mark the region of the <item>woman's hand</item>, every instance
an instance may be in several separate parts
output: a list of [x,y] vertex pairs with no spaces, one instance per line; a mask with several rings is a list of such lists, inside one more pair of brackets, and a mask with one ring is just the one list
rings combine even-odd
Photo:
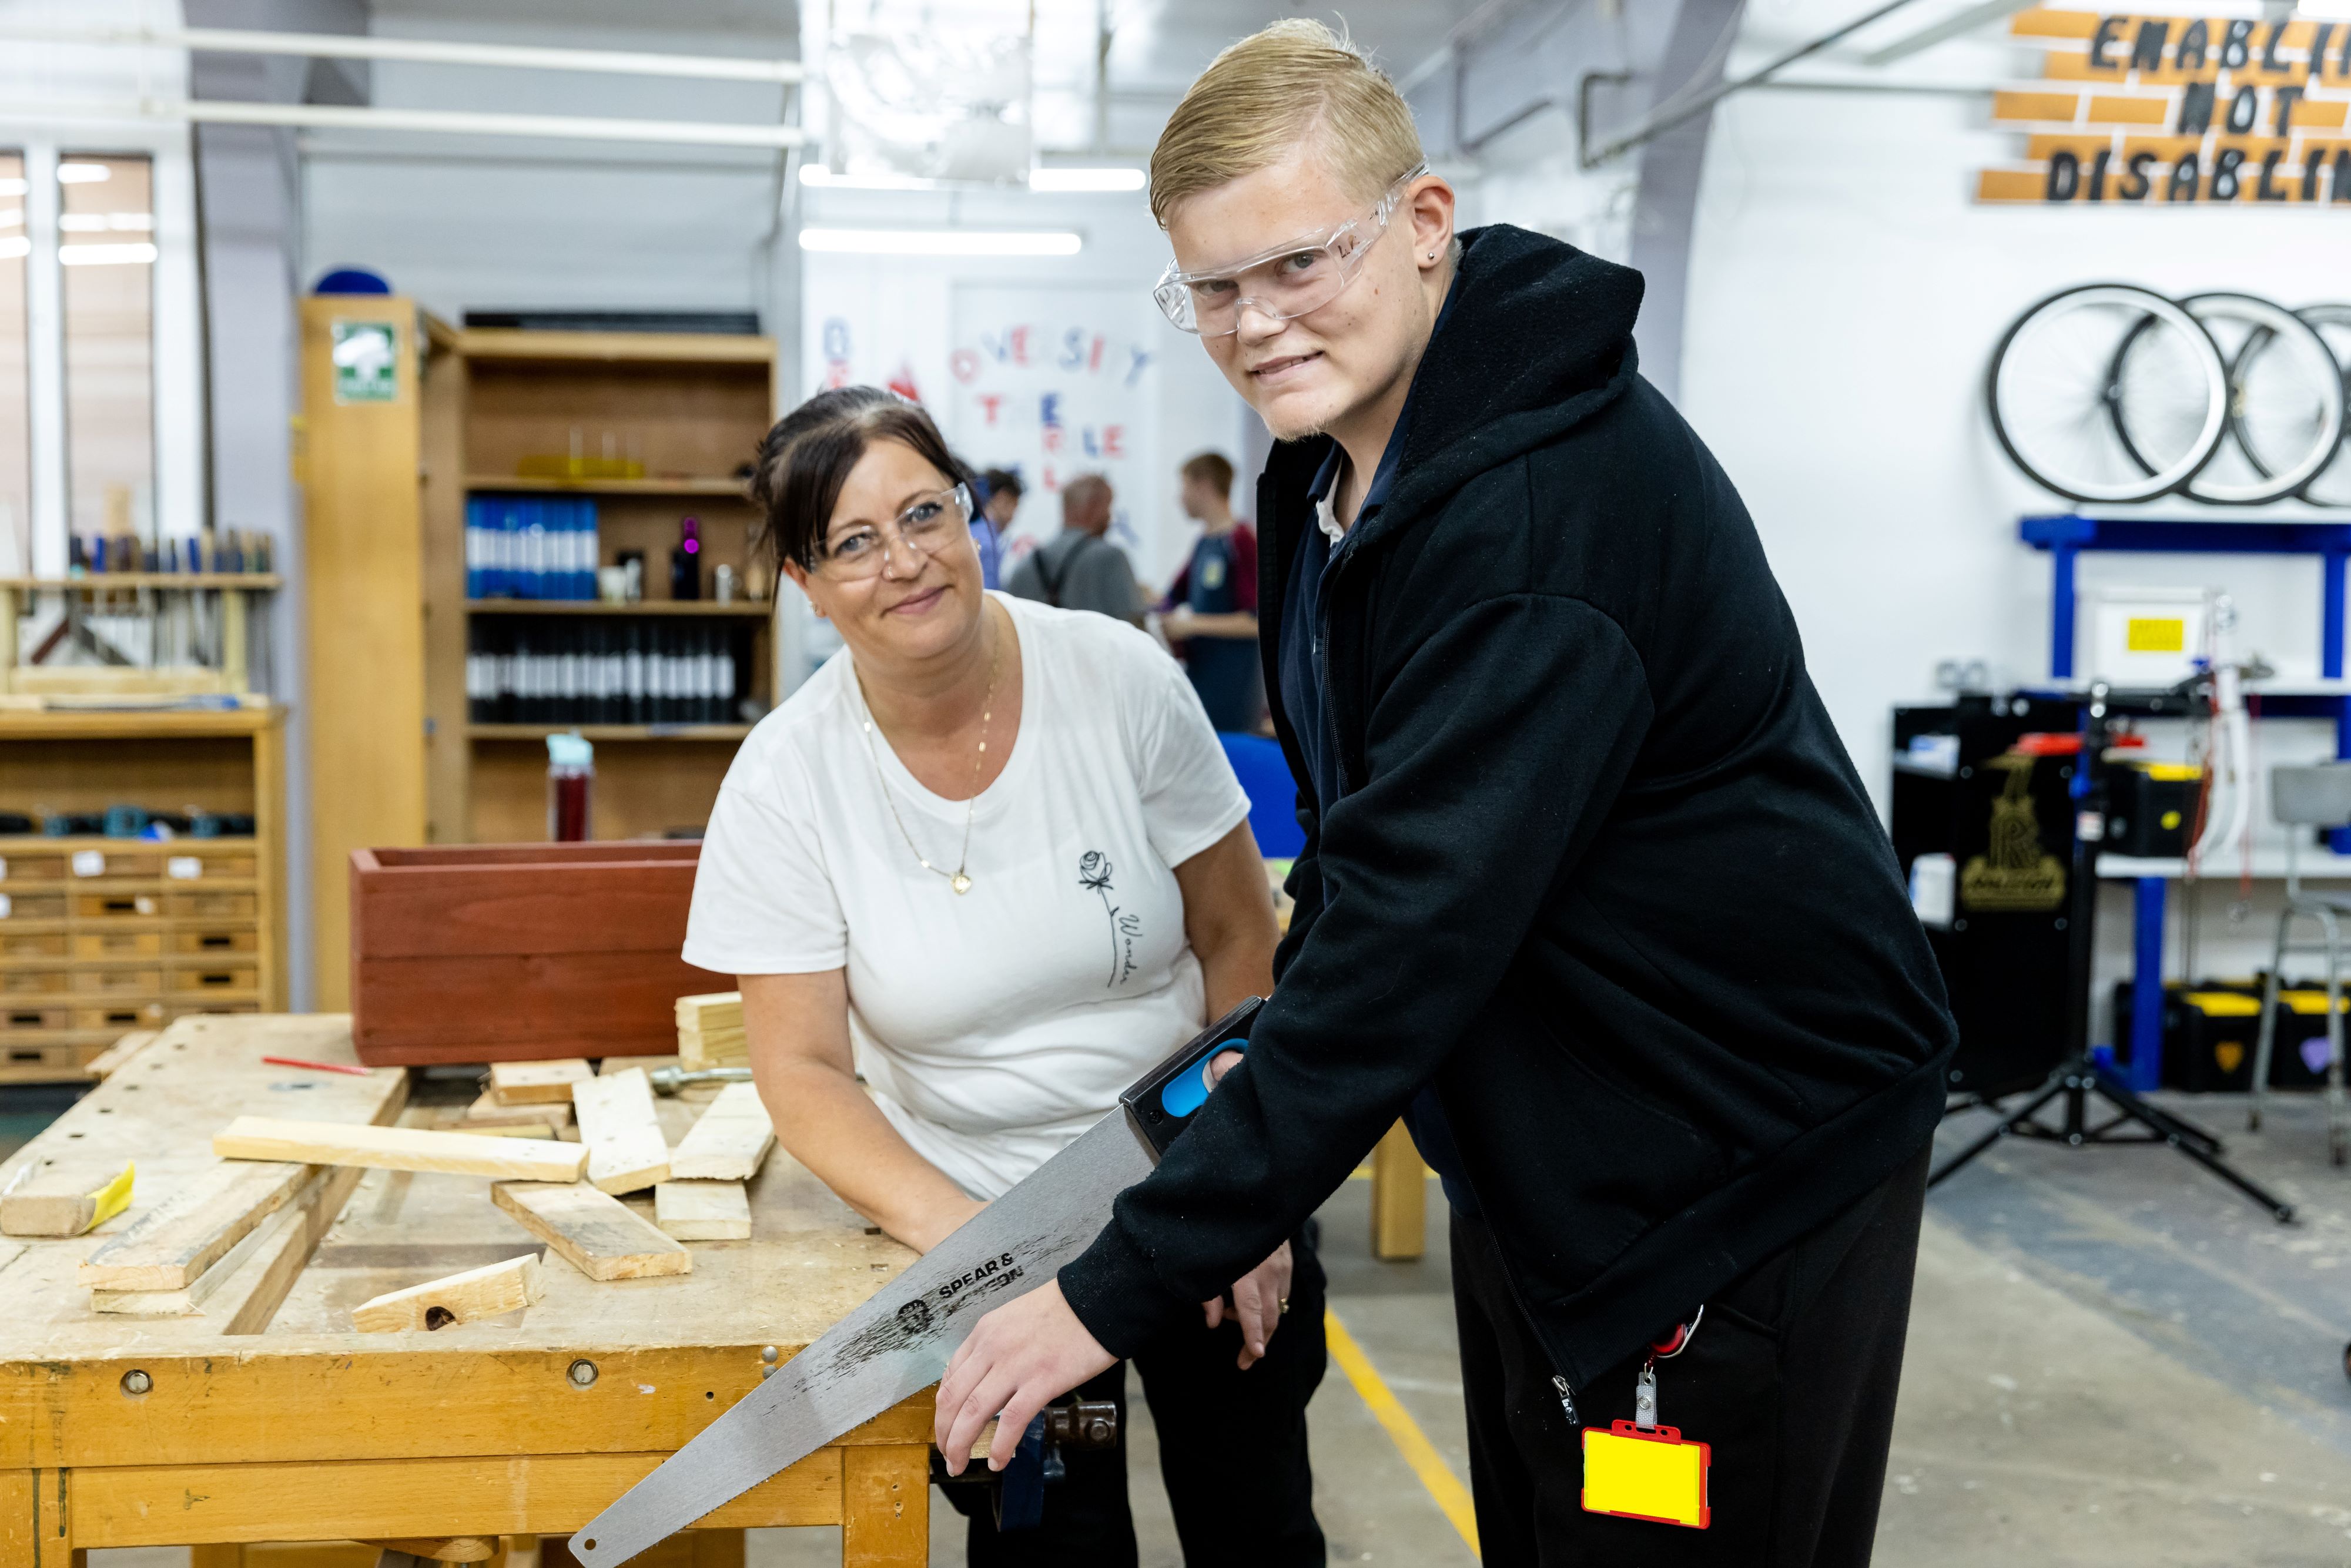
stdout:
[[[1232,1285],[1233,1306],[1230,1315],[1240,1324],[1243,1343],[1237,1364],[1244,1371],[1266,1354],[1266,1348],[1287,1308],[1293,1267],[1290,1248],[1286,1240],[1270,1256]],[[1216,1329],[1228,1314],[1222,1298],[1204,1303],[1207,1328]]]
[[917,1219],[904,1228],[909,1233],[897,1236],[897,1239],[923,1253],[927,1253],[987,1207],[986,1201],[970,1198],[957,1192],[930,1205]]
[[960,1475],[969,1461],[971,1446],[989,1419],[1000,1416],[999,1431],[1012,1438],[991,1445],[990,1470],[1001,1470],[1016,1452],[1018,1438],[1045,1405],[1115,1364],[1116,1359],[1102,1347],[1070,1308],[1056,1280],[985,1314],[952,1356],[936,1397],[934,1437],[951,1475]]

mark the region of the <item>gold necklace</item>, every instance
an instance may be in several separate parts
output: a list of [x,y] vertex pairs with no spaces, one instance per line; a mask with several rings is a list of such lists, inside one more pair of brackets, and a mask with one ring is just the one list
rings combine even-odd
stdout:
[[[952,873],[932,864],[920,852],[897,810],[873,741],[874,727],[868,700],[862,729],[888,810],[904,841],[923,869],[947,879],[953,891],[959,895],[967,893],[973,883],[967,871],[971,828],[992,718],[992,703],[1000,661],[1001,641],[999,636],[992,645],[988,680],[983,701],[982,728],[974,764],[971,793],[967,801],[967,816],[958,866]],[[861,699],[865,699],[861,676],[859,683]]]

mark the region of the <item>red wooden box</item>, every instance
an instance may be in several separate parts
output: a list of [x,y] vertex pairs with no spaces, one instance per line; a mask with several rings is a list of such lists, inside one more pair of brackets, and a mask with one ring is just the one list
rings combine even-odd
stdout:
[[687,965],[680,957],[700,845],[691,841],[449,846],[354,851],[351,860],[352,996],[356,1052],[369,1065],[406,1065],[588,1056],[667,1054],[675,1051],[674,998],[732,988],[732,979]]

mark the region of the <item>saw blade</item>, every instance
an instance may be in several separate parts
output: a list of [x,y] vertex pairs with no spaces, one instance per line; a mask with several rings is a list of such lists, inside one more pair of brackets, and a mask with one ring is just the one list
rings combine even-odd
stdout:
[[956,1231],[789,1362],[578,1532],[569,1545],[583,1568],[614,1568],[940,1378],[954,1350],[984,1313],[1053,1279],[1061,1266],[1088,1248],[1108,1223],[1115,1197],[1152,1170],[1152,1151],[1122,1113],[1114,1112]]

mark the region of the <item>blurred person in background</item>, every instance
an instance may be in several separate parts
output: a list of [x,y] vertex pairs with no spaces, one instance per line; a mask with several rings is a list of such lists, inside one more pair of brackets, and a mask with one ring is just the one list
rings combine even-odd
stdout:
[[1144,598],[1124,551],[1105,538],[1113,518],[1113,490],[1105,477],[1088,473],[1072,479],[1062,492],[1063,531],[1029,555],[1011,574],[1008,586],[1012,594],[1056,607],[1095,612],[1141,626],[1144,617]]
[[1266,709],[1259,646],[1257,539],[1254,529],[1235,518],[1229,500],[1235,468],[1222,455],[1209,450],[1191,457],[1180,466],[1180,503],[1186,516],[1200,524],[1202,531],[1161,606],[1164,632],[1177,649],[1193,685],[1217,730],[1254,734]]
[[987,468],[977,476],[981,514],[971,520],[971,533],[980,556],[984,587],[991,591],[1001,590],[1001,560],[1004,537],[1013,522],[1025,489],[1016,472],[1007,468]]

